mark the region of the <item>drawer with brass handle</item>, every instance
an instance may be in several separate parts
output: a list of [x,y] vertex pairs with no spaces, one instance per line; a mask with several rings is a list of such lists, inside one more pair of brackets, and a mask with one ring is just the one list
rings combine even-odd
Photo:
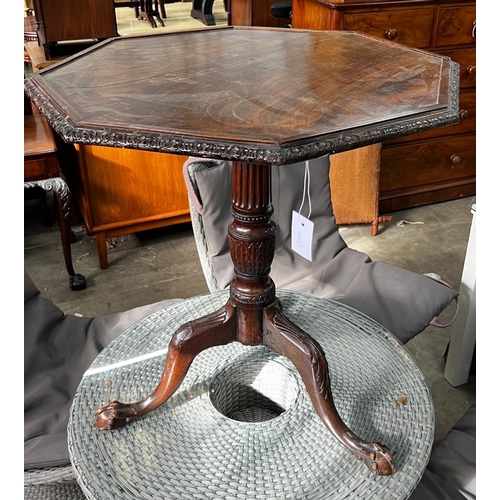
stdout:
[[423,143],[391,148],[382,148],[381,156],[380,191],[388,191],[455,180],[461,177],[475,176],[476,171],[475,154],[475,135],[469,135],[438,141],[431,141]]
[[433,8],[414,10],[416,9],[393,10],[389,12],[365,13],[360,13],[346,14],[343,19],[343,30],[361,31],[382,38],[418,48],[423,48],[430,47],[431,43],[433,12]]
[[458,124],[439,128],[418,134],[414,134],[394,140],[383,143],[388,146],[407,143],[419,142],[430,139],[468,133],[474,133],[476,129],[476,90],[461,92],[459,99],[459,109],[460,120]]
[[[459,64],[459,123],[411,135],[335,156],[337,183],[342,183],[342,199],[349,200],[350,212],[342,218],[344,224],[370,222],[376,233],[380,214],[387,212],[474,195],[476,191],[476,2],[472,0],[293,0],[292,27],[301,29],[344,30],[363,32],[381,39],[446,56]],[[332,189],[332,201],[339,197],[338,190]],[[361,198],[357,195],[361,192],[368,193]],[[356,164],[356,176],[352,173]]]

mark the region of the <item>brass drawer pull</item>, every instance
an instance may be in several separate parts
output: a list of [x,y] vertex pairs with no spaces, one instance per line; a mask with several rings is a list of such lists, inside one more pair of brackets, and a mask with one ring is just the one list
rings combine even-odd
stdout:
[[451,155],[450,157],[450,161],[452,164],[453,165],[458,165],[456,164],[460,163],[461,159],[459,156],[455,155]]
[[469,117],[469,111],[465,109],[461,109],[459,112],[459,115],[460,119],[464,119]]
[[470,75],[475,75],[476,73],[476,67],[475,65],[471,65],[466,68],[466,73]]
[[394,28],[390,28],[385,31],[385,35],[387,39],[392,40],[396,38],[398,34],[397,30]]

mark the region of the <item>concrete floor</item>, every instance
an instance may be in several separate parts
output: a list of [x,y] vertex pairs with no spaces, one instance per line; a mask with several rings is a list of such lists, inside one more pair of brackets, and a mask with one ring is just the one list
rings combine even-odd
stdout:
[[[89,317],[114,313],[168,298],[179,297],[184,298],[209,292],[200,265],[190,223],[186,224],[119,237],[109,241],[109,269],[100,270],[94,237],[87,235],[83,223],[73,227],[77,240],[72,246],[74,270],[87,278],[87,288],[82,291],[70,291],[57,222],[44,228],[38,203],[28,199],[25,203],[24,266],[44,295],[53,300],[64,312],[71,314],[78,313]],[[365,252],[374,260],[389,262],[419,273],[437,273],[455,289],[459,288],[472,217],[469,206],[476,201],[474,197],[456,200],[392,213],[392,221],[382,224],[376,238],[370,235],[371,227],[367,225],[343,226],[341,232],[349,247]],[[451,327],[443,329],[429,327],[406,345],[424,374],[433,395],[436,413],[435,443],[439,443],[450,428],[476,398],[475,376],[471,376],[467,384],[454,388],[444,378],[444,354],[451,332]],[[451,306],[440,316],[444,321],[453,314],[455,306]],[[396,225],[401,220],[420,223]]]

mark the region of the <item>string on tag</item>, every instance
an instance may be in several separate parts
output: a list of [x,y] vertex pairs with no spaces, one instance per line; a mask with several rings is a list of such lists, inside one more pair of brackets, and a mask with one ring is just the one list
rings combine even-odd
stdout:
[[298,212],[300,215],[305,201],[306,191],[307,189],[307,193],[309,205],[309,212],[307,218],[309,219],[311,215],[312,208],[310,190],[310,180],[309,161],[306,161],[305,164],[304,183],[303,192],[303,196],[301,204]]

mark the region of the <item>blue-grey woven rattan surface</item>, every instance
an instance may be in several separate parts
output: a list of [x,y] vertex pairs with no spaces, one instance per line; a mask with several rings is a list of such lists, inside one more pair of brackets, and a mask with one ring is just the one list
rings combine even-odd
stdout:
[[24,500],[85,500],[86,498],[83,492],[75,480],[74,482],[64,483],[58,483],[39,485],[24,485]]
[[24,471],[24,500],[85,500],[85,495],[78,485],[73,468],[70,464],[69,466],[52,467],[37,469],[28,469]]
[[[420,479],[430,456],[434,431],[434,410],[430,392],[408,351],[382,327],[360,313],[334,301],[292,291],[278,291],[285,315],[321,343],[328,361],[335,404],[343,420],[355,434],[367,441],[384,441],[391,452],[398,470],[396,474],[386,477],[375,476],[330,434],[314,410],[299,375],[289,360],[263,347],[250,347],[235,343],[206,350],[196,357],[178,391],[158,409],[114,431],[100,431],[92,425],[94,410],[116,399],[122,402],[135,402],[149,395],[157,386],[163,369],[167,345],[174,331],[183,323],[213,311],[225,303],[229,294],[224,291],[186,300],[157,312],[131,327],[102,351],[82,380],[71,410],[68,433],[71,458],[78,482],[89,499],[189,499],[263,499],[365,499],[376,500],[407,499]],[[253,366],[268,367],[268,374],[260,380],[259,391],[279,392],[283,386],[286,411],[274,418],[264,421],[241,422],[224,415],[214,405],[210,392],[231,391],[224,384],[225,370],[233,377]]]

